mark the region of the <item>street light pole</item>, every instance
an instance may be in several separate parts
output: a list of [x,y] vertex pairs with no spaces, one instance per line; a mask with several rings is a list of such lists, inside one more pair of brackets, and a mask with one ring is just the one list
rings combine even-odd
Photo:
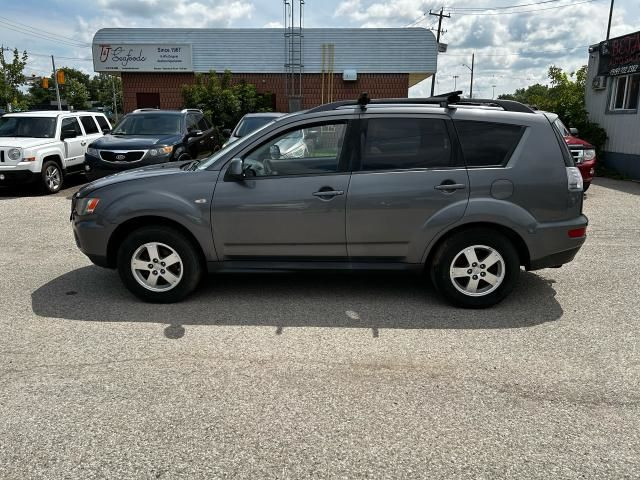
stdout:
[[457,82],[457,78],[459,78],[459,75],[453,75],[454,82],[454,86],[453,90],[456,91]]
[[610,36],[610,32],[612,17],[614,5],[614,0],[611,0],[609,16],[608,21],[608,25],[607,29],[606,40],[609,40]]
[[492,85],[493,92],[492,95],[492,99],[495,99],[495,91],[496,85]]
[[474,63],[475,53],[472,53],[472,58],[471,67],[465,64],[461,65],[464,66],[469,69],[471,73],[470,86],[469,98],[473,98],[473,88],[474,68]]
[[112,80],[113,102],[114,114],[114,118],[116,122],[117,120],[117,101],[115,85],[114,77],[113,75],[111,76]]

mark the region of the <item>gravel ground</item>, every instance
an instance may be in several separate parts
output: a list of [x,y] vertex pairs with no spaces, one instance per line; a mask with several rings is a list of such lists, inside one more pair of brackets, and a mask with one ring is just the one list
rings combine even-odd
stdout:
[[234,275],[210,277],[197,294],[182,304],[162,306],[139,303],[124,289],[116,273],[95,267],[76,249],[68,222],[71,188],[53,197],[0,195],[0,479],[189,478],[638,478],[640,470],[640,301],[640,184],[598,179],[589,192],[584,207],[591,221],[588,240],[574,262],[561,269],[522,274],[518,288],[502,305],[488,311],[463,311],[442,304],[424,281],[411,275],[369,274]]

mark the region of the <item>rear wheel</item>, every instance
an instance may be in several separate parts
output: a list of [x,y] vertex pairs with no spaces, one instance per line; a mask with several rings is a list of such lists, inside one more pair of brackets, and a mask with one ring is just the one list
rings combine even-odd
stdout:
[[64,175],[61,167],[57,162],[50,160],[44,162],[41,171],[41,184],[46,193],[57,193],[62,187],[64,180]]
[[477,228],[456,233],[442,243],[434,256],[431,266],[431,276],[434,286],[445,299],[454,305],[466,308],[484,308],[492,306],[500,302],[512,291],[516,284],[520,268],[519,256],[511,241],[503,235],[489,229]]
[[134,231],[124,240],[119,249],[117,259],[118,271],[123,282],[132,293],[146,301],[160,303],[173,303],[181,300],[191,293],[197,286],[203,274],[203,268],[196,248],[189,239],[180,232],[170,227],[156,226],[158,227],[144,227]]

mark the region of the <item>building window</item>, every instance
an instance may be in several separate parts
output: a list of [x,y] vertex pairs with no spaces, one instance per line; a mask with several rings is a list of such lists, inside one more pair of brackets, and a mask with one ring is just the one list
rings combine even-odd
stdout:
[[636,74],[637,75],[630,75],[615,77],[611,83],[611,90],[609,110],[612,111],[636,111],[638,108],[639,95],[640,89],[640,75]]

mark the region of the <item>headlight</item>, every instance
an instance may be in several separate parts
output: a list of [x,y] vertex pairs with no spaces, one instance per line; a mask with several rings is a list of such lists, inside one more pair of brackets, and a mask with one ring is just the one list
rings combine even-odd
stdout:
[[583,153],[583,160],[585,161],[589,161],[594,159],[596,155],[596,153],[594,149],[585,149]]
[[21,150],[18,148],[12,148],[8,150],[7,155],[10,160],[16,161],[20,159],[22,155]]
[[87,148],[87,149],[86,153],[92,156],[100,158],[99,157],[99,153],[97,149],[93,148]]
[[100,200],[97,198],[83,198],[78,200],[76,206],[76,212],[80,215],[86,215],[93,214]]
[[163,146],[161,147],[157,147],[149,150],[149,152],[148,152],[150,156],[158,156],[167,155],[171,153],[174,147],[170,146]]

